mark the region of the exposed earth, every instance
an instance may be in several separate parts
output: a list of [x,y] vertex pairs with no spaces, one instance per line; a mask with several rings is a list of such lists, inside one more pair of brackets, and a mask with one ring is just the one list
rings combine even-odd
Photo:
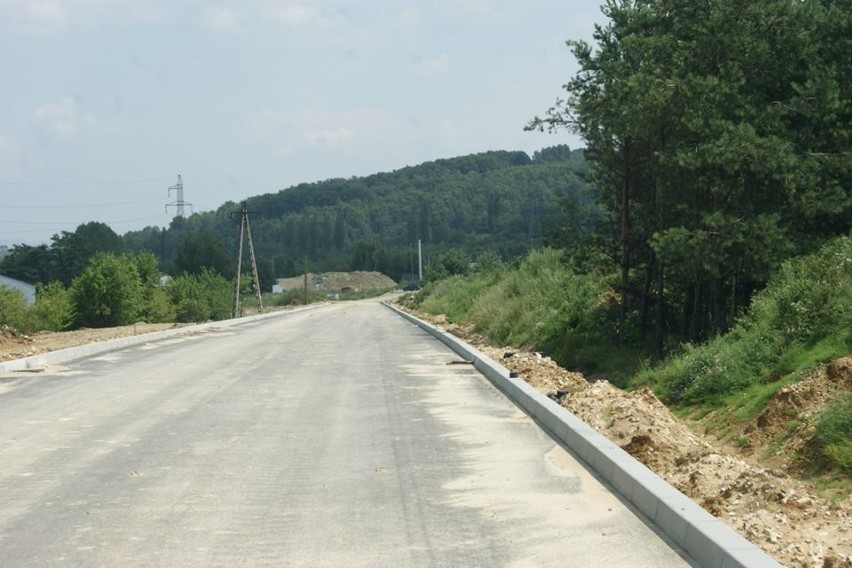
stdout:
[[702,421],[684,421],[675,416],[647,387],[627,392],[603,380],[588,381],[582,374],[565,370],[543,354],[504,348],[473,332],[472,326],[461,326],[419,313],[415,315],[461,338],[512,371],[615,442],[656,473],[788,568],[852,568],[852,501],[847,493],[821,490],[802,475],[808,459],[811,436],[818,411],[852,389],[852,354],[823,367],[798,383],[781,389],[756,420],[739,427],[742,435],[732,437],[741,442],[735,445],[706,434],[704,425],[715,417],[705,416]]
[[[466,340],[520,376],[611,439],[673,485],[789,568],[852,568],[852,505],[848,495],[834,495],[818,488],[802,476],[815,417],[820,409],[843,393],[852,391],[852,355],[839,359],[800,382],[782,389],[754,422],[740,426],[742,443],[733,445],[705,434],[703,423],[679,420],[649,389],[623,391],[604,380],[588,381],[583,375],[565,370],[542,354],[503,348],[472,332],[472,327],[449,324],[445,319],[417,315]],[[27,337],[6,326],[0,326],[0,362],[73,346],[171,328],[176,324],[138,324],[130,326],[62,332],[43,332]]]
[[[331,272],[319,274],[307,273],[307,281],[310,289],[329,292],[353,291],[357,292],[362,290],[373,289],[382,290],[396,288],[396,284],[390,277],[378,272],[355,271],[357,272]],[[286,291],[303,289],[305,284],[305,275],[296,277],[278,280],[278,284]]]

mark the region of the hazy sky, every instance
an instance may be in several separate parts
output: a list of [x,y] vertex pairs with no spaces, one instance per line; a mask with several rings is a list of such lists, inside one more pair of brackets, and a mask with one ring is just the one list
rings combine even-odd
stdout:
[[0,0],[0,244],[49,242],[51,236],[92,220],[108,223],[119,234],[149,225],[166,226],[175,213],[167,190],[182,174],[186,201],[198,212],[300,183],[388,171],[425,161],[496,149],[533,151],[559,142],[579,146],[579,140],[566,132],[556,135],[523,132],[526,121],[550,107],[576,68],[565,39],[590,39],[594,23],[603,21],[597,0],[330,0],[322,2],[261,0]]

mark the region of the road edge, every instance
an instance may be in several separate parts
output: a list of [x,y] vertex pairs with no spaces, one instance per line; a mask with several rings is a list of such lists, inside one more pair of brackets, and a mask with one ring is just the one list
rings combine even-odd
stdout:
[[271,317],[286,315],[318,307],[320,305],[311,305],[293,309],[275,311],[232,319],[214,321],[180,327],[119,338],[106,341],[95,342],[68,348],[36,354],[31,356],[0,362],[0,374],[13,372],[30,371],[38,371],[51,364],[58,364],[123,349],[134,346],[177,336],[196,334],[214,328],[223,328],[232,327]]
[[462,340],[384,301],[385,306],[432,335],[468,361],[515,404],[533,418],[554,438],[585,462],[587,466],[607,482],[661,531],[703,568],[784,568],[761,549],[715,517],[618,446],[566,409],[539,392],[522,379],[510,376],[510,371]]

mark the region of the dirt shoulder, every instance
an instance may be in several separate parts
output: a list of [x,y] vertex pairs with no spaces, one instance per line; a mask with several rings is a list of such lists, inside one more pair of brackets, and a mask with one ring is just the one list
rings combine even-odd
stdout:
[[58,332],[41,332],[31,335],[22,334],[7,326],[0,326],[0,361],[4,361],[22,358],[42,353],[103,341],[148,333],[182,326],[187,324],[152,324],[142,322],[128,326]]
[[[852,390],[852,356],[837,361],[804,380],[781,391],[751,427],[753,444],[738,448],[701,433],[698,423],[689,424],[678,418],[647,387],[627,392],[603,380],[589,381],[581,374],[564,369],[542,354],[499,347],[473,331],[472,327],[450,324],[443,318],[416,315],[463,339],[506,367],[602,433],[682,492],[789,568],[852,568],[852,504],[848,497],[844,500],[829,498],[808,480],[795,477],[801,471],[793,459],[760,460],[761,452],[796,415],[802,431],[799,440],[807,439],[808,417],[816,414],[814,403],[824,403],[841,392]],[[788,456],[797,451],[791,446],[781,453]],[[788,443],[796,444],[794,435]]]

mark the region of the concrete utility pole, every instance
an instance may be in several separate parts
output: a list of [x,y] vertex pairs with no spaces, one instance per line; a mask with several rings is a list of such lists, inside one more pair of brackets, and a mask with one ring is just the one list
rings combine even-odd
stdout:
[[251,263],[253,281],[252,286],[256,297],[257,307],[259,313],[263,311],[261,293],[255,255],[253,246],[248,215],[247,204],[243,201],[240,213],[241,217],[239,230],[238,243],[238,249],[235,282],[233,298],[232,318],[238,317],[240,310],[240,283],[242,267],[242,255],[244,234],[247,238]]
[[192,203],[184,201],[184,192],[182,176],[178,175],[177,183],[175,185],[168,187],[168,194],[170,198],[173,190],[175,191],[176,199],[175,201],[167,204],[165,208],[167,214],[170,207],[176,207],[176,217],[185,218],[185,206],[189,206],[192,213]]

